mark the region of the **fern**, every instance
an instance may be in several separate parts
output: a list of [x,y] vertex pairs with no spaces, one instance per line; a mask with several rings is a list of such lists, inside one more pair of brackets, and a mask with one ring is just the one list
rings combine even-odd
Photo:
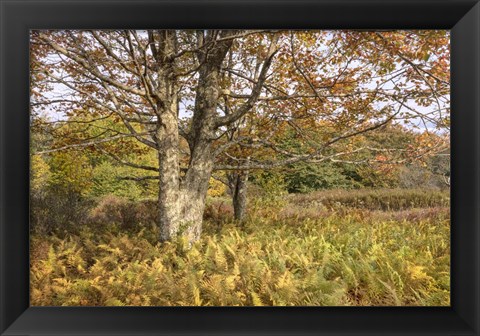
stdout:
[[[115,306],[120,305],[228,305],[314,305],[450,305],[450,225],[447,211],[435,208],[423,215],[418,209],[400,213],[359,209],[359,200],[352,209],[343,208],[321,214],[317,204],[313,210],[308,208],[308,199],[297,208],[295,197],[288,205],[296,215],[286,214],[277,208],[257,209],[267,215],[260,218],[249,218],[241,229],[232,222],[210,231],[208,221],[204,232],[212,232],[193,245],[181,240],[159,244],[151,240],[158,236],[156,229],[144,229],[129,234],[113,228],[106,232],[96,232],[91,229],[84,229],[63,238],[33,236],[31,242],[31,305]],[[399,191],[388,194],[390,206],[402,208],[413,202],[437,204],[437,198],[415,192],[407,195],[408,201],[400,201]],[[385,194],[372,192],[367,199],[367,192],[361,191],[363,205],[377,207]],[[346,195],[340,194],[327,196],[338,200]],[[342,202],[354,202],[345,197]],[[307,198],[315,195],[300,196]]]

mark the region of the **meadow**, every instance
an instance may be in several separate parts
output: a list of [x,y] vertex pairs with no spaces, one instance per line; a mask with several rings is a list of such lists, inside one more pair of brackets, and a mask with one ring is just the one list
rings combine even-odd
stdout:
[[30,35],[30,293],[32,306],[450,306],[450,32],[446,30],[355,31],[351,30],[31,30]]
[[88,211],[86,223],[47,235],[32,232],[31,238],[31,306],[307,306],[450,306],[450,230],[449,195],[447,191],[411,189],[360,189],[319,191],[303,194],[254,195],[250,200],[247,218],[240,222],[234,220],[231,201],[224,197],[209,197],[204,214],[204,227],[201,239],[192,245],[182,238],[159,244],[152,201],[132,202],[108,196]]

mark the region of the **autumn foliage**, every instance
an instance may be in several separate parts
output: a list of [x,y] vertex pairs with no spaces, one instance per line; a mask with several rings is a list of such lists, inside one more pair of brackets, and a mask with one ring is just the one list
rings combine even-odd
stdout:
[[406,31],[162,30],[32,30],[30,35],[31,187],[31,301],[33,305],[115,306],[256,305],[370,306],[374,305],[445,306],[450,304],[449,188],[450,184],[450,32],[439,30]]

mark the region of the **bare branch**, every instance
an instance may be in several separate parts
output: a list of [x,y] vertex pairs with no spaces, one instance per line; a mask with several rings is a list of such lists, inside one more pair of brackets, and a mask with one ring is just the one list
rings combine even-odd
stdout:
[[117,179],[122,180],[130,180],[140,182],[140,181],[153,180],[157,180],[161,177],[157,176],[144,176],[142,177],[120,177]]
[[34,155],[38,155],[51,153],[65,150],[77,148],[81,148],[98,145],[99,144],[109,142],[123,138],[133,137],[133,135],[129,134],[120,134],[122,135],[113,136],[108,138],[100,139],[95,141],[91,141],[77,144],[68,145],[53,149],[41,151],[35,153],[31,153]]
[[277,51],[276,44],[278,40],[278,36],[275,36],[270,44],[267,56],[262,66],[259,77],[251,92],[250,96],[246,102],[242,105],[235,111],[228,115],[222,116],[224,117],[219,117],[215,120],[214,124],[216,128],[227,125],[232,122],[240,118],[252,109],[260,94],[264,83],[266,79],[269,68]]
[[51,46],[53,49],[82,66],[84,69],[97,78],[114,86],[119,89],[129,92],[133,94],[141,96],[145,96],[146,94],[145,90],[139,90],[130,86],[121,83],[109,77],[102,74],[96,69],[91,67],[87,60],[82,58],[71,52],[54,42],[50,39],[44,34],[40,32],[39,36],[41,40]]
[[124,160],[114,154],[107,151],[101,148],[97,147],[96,148],[116,161],[124,165],[134,168],[158,172],[160,170],[156,167],[138,164],[127,161]]

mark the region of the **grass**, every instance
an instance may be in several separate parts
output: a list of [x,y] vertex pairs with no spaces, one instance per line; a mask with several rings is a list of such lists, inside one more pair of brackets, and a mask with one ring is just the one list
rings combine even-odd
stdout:
[[301,204],[304,206],[320,204],[330,209],[351,208],[355,208],[373,210],[396,211],[414,208],[429,208],[437,206],[444,207],[449,207],[450,199],[448,192],[436,190],[414,189],[360,189],[358,190],[333,190],[316,192],[300,195],[291,195],[291,202],[295,204]]
[[[379,191],[361,191],[353,195],[365,197],[363,203],[348,199],[349,192],[336,192],[289,196],[281,202],[258,201],[251,204],[250,217],[241,225],[232,221],[230,206],[223,201],[211,201],[207,210],[203,238],[191,247],[183,240],[161,244],[156,243],[157,231],[152,228],[126,232],[113,225],[99,233],[92,227],[85,227],[63,238],[31,236],[31,304],[38,306],[74,305],[89,306],[141,305],[152,306],[255,306],[259,305],[330,306],[448,306],[450,302],[450,226],[447,194],[425,194],[421,200],[420,191],[405,191],[406,201],[401,201],[401,191],[384,191],[394,201],[396,210],[384,211],[385,198],[378,197]],[[418,204],[410,202],[413,197]]]

